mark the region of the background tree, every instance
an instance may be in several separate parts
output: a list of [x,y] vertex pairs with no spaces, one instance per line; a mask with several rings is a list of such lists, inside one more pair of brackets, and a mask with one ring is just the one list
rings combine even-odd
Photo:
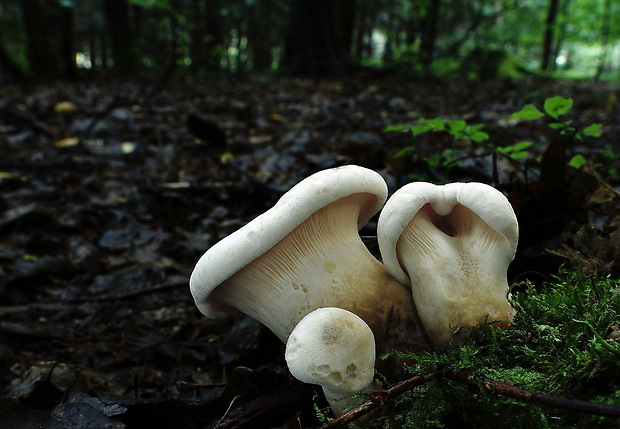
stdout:
[[[174,66],[185,72],[208,70],[240,73],[285,70],[290,73],[321,76],[347,73],[360,68],[350,66],[356,63],[412,75],[491,77],[503,75],[506,62],[520,63],[520,70],[556,72],[563,76],[607,78],[620,67],[620,32],[612,25],[620,16],[620,4],[609,0],[549,0],[542,2],[515,0],[490,1],[485,0],[297,0],[97,0],[90,2],[74,2],[74,8],[63,8],[62,0],[0,0],[0,34],[5,48],[0,57],[4,70],[15,75],[19,67],[37,76],[60,77],[75,74],[75,62],[81,69],[105,69],[110,57],[118,70],[131,72],[139,68],[167,70]],[[17,28],[8,28],[15,19],[17,15],[20,24]],[[556,71],[556,57],[561,67]]]
[[612,13],[611,8],[611,0],[604,0],[602,19],[601,32],[601,37],[602,51],[599,63],[598,63],[596,72],[595,76],[595,80],[599,80],[607,64],[609,55],[610,47],[611,17]]
[[543,50],[541,64],[541,69],[544,71],[548,70],[550,61],[555,62],[555,58],[551,58],[554,35],[554,29],[558,12],[559,0],[549,0],[549,4],[545,26],[543,42]]
[[104,0],[103,5],[107,28],[111,43],[114,66],[116,70],[124,72],[133,72],[140,68],[141,63],[135,40],[130,28],[129,11],[129,4],[127,0]]
[[54,41],[59,39],[55,37],[54,32],[58,24],[58,10],[56,2],[51,0],[42,1],[36,0],[23,0],[21,3],[23,19],[27,42],[27,55],[30,72],[35,75],[54,78],[60,76],[60,62],[58,51],[55,47]]
[[350,54],[353,30],[353,18],[355,14],[355,0],[332,1],[328,0],[299,0],[293,2],[290,13],[289,24],[283,61],[284,68],[289,72],[296,74],[308,74],[316,76],[322,76],[346,73]]
[[437,29],[440,11],[441,0],[431,0],[427,2],[427,7],[423,16],[422,16],[420,28],[421,28],[421,41],[420,48],[422,56],[421,56],[424,73],[425,75],[429,74],[431,65],[435,54],[435,47],[437,36]]
[[2,40],[0,40],[0,64],[5,71],[14,78],[19,81],[25,81],[29,79],[28,74],[24,71],[20,65],[14,58],[5,46]]

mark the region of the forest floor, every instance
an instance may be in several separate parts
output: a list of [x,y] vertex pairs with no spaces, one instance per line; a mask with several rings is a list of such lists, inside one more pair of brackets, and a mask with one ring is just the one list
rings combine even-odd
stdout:
[[[0,109],[0,428],[43,428],[93,427],[240,428],[316,426],[313,388],[293,380],[285,365],[283,344],[258,323],[243,317],[209,321],[197,311],[189,291],[188,278],[198,258],[213,244],[273,205],[286,189],[318,170],[355,163],[381,172],[392,192],[414,177],[436,182],[473,180],[494,184],[508,195],[519,217],[522,241],[509,280],[541,281],[556,273],[560,263],[578,260],[585,270],[605,270],[619,276],[618,245],[608,234],[620,227],[620,181],[615,175],[620,169],[620,89],[619,85],[536,80],[452,81],[377,80],[356,78],[340,81],[253,78],[177,79],[156,90],[156,81],[114,79],[3,88]],[[545,119],[534,121],[509,120],[512,114],[531,102],[541,108],[545,98],[558,95],[572,98],[575,104],[565,117],[579,127],[602,123],[602,137],[582,139],[566,147]],[[439,117],[483,125],[490,138],[485,144],[454,140],[446,131],[418,136],[415,150],[395,159],[397,152],[414,143],[410,132],[384,132],[385,126]],[[490,145],[503,147],[532,140],[525,163],[491,155]],[[453,149],[450,157],[461,161],[450,169],[429,162],[429,158]],[[588,162],[578,169],[565,166],[572,155],[581,154]],[[374,235],[372,221],[363,235]],[[552,248],[564,258],[544,251]],[[535,160],[543,154],[543,167]]]

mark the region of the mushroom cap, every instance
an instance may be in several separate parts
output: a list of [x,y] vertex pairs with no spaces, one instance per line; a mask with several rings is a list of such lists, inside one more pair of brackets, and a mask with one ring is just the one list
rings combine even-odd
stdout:
[[349,311],[333,307],[325,307],[313,311],[307,315],[296,325],[288,339],[286,346],[285,356],[290,372],[302,382],[321,385],[328,399],[337,399],[366,389],[373,382],[375,359],[375,344],[373,332],[362,319]]
[[320,171],[310,176],[293,187],[270,209],[211,247],[198,261],[190,278],[190,289],[198,309],[208,318],[223,318],[236,311],[232,308],[223,308],[212,305],[209,298],[212,291],[229,278],[266,252],[285,237],[318,210],[340,199],[355,194],[367,195],[358,215],[358,230],[367,223],[370,218],[380,210],[387,196],[387,186],[384,179],[377,172],[358,166],[351,165]]
[[389,199],[382,211],[378,223],[378,241],[383,261],[390,274],[403,284],[410,284],[409,277],[402,268],[397,255],[396,247],[400,236],[411,221],[424,205],[429,204],[436,213],[441,216],[447,216],[458,203],[475,214],[491,228],[506,238],[508,247],[504,256],[509,263],[514,257],[518,241],[518,225],[516,216],[512,207],[508,200],[501,192],[489,185],[475,182],[464,183],[460,182],[451,183],[444,185],[436,185],[425,182],[415,182],[404,186],[395,192]]

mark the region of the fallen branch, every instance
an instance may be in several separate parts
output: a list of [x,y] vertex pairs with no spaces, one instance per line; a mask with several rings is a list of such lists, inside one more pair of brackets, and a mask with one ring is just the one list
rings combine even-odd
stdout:
[[[620,417],[620,407],[594,403],[580,400],[563,398],[524,390],[507,383],[501,383],[485,376],[479,377],[472,376],[472,372],[464,370],[455,375],[452,379],[471,386],[482,388],[488,391],[523,402],[529,402],[539,405],[610,417]],[[414,388],[436,377],[440,373],[435,373],[425,376],[415,376],[394,385],[386,389],[379,389],[372,392],[369,400],[343,414],[324,425],[321,429],[334,429],[341,428],[367,414],[376,408],[400,395],[406,391]]]
[[620,417],[620,407],[594,403],[575,399],[564,398],[533,392],[518,388],[513,385],[499,382],[484,376],[480,377],[473,377],[471,371],[461,371],[453,378],[458,381],[476,387],[481,387],[488,391],[523,402],[530,402],[539,405],[575,411],[579,411],[591,414],[612,417]]

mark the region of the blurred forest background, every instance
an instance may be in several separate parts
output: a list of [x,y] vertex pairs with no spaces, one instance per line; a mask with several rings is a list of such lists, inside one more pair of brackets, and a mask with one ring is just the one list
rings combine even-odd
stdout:
[[341,75],[359,70],[380,68],[412,75],[450,76],[454,75],[486,78],[541,73],[574,78],[617,79],[620,62],[620,28],[614,25],[620,17],[620,3],[610,0],[416,0],[338,0],[226,0],[1,0],[0,5],[0,62],[4,71],[17,79],[72,77],[110,70],[129,72],[156,70],[195,73],[215,72],[238,73],[288,72],[296,74]]

